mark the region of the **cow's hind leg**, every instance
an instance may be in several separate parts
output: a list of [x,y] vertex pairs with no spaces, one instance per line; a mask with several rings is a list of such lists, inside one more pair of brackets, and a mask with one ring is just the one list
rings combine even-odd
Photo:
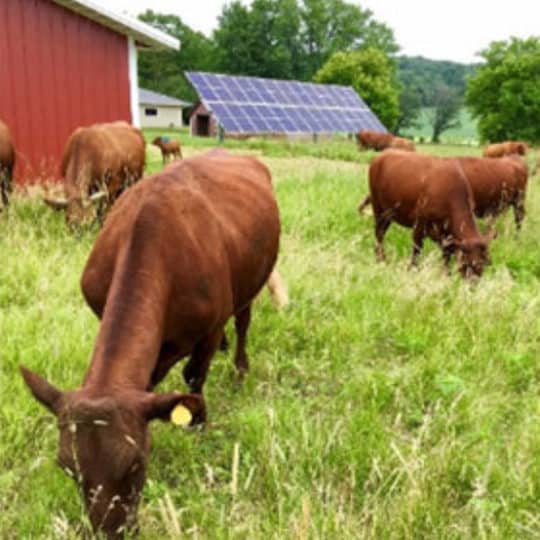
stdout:
[[424,228],[421,224],[415,224],[413,231],[413,246],[411,262],[411,267],[416,266],[418,262],[418,258],[422,250],[424,237],[425,237]]
[[197,393],[202,393],[203,388],[211,361],[211,360],[220,344],[223,336],[223,328],[219,328],[198,342],[195,346],[188,361],[183,370],[184,381],[189,385],[192,392]]
[[453,252],[453,248],[450,246],[444,246],[442,247],[443,255],[443,261],[447,274],[450,274],[450,263]]
[[521,225],[523,220],[525,216],[525,209],[524,200],[525,198],[524,193],[520,193],[516,198],[513,204],[515,224],[518,231],[521,229]]
[[378,261],[384,261],[385,258],[384,247],[383,248],[384,237],[388,229],[391,224],[391,218],[383,213],[377,212],[374,208],[375,216],[375,234],[377,242],[376,249],[376,255]]
[[246,350],[246,338],[251,318],[251,303],[241,311],[235,315],[235,327],[237,338],[235,357],[234,359],[239,378],[242,379],[245,374],[249,369],[249,365]]
[[10,175],[8,171],[0,167],[0,188],[2,201],[3,205],[7,207],[9,205],[9,201],[8,194],[10,190]]

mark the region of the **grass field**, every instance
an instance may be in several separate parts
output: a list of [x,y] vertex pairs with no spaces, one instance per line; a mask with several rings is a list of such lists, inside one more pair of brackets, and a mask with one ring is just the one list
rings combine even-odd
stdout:
[[[409,271],[410,232],[394,226],[387,236],[387,263],[374,263],[372,218],[356,214],[357,202],[365,194],[368,154],[359,155],[350,143],[336,140],[331,146],[261,142],[226,144],[259,153],[273,172],[283,225],[280,268],[289,286],[291,305],[277,313],[265,292],[256,303],[248,344],[252,369],[243,386],[235,384],[231,353],[216,355],[206,387],[209,421],[204,430],[185,431],[169,424],[155,423],[148,477],[139,514],[142,539],[175,538],[214,539],[449,539],[476,538],[519,539],[540,537],[540,196],[537,177],[531,180],[524,228],[517,237],[510,214],[497,221],[498,237],[492,245],[493,264],[475,287],[443,272],[439,252],[429,241],[418,270]],[[0,396],[0,537],[5,539],[78,538],[84,533],[83,514],[76,487],[55,464],[56,430],[54,419],[31,398],[16,369],[22,362],[66,390],[81,384],[97,331],[97,322],[83,301],[78,281],[97,230],[69,235],[61,218],[38,201],[18,196],[8,215],[1,215],[0,256]],[[179,367],[162,384],[160,390],[185,389]],[[209,144],[204,141],[186,139],[185,152],[189,156]],[[462,147],[423,147],[444,154],[463,152]],[[150,151],[150,170],[159,169],[159,155]]]

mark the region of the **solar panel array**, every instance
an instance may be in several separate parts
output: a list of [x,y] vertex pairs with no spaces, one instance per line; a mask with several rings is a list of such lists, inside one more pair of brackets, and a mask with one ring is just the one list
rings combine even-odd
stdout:
[[328,133],[335,132],[354,133],[364,129],[386,132],[386,128],[353,89],[350,87],[268,79],[240,76],[231,76],[199,72],[185,72],[205,107],[213,113],[225,131],[229,133]]

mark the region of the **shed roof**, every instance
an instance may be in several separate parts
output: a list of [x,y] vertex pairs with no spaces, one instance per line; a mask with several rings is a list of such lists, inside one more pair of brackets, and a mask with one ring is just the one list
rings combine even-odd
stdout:
[[135,39],[137,43],[154,48],[163,48],[180,49],[180,41],[175,38],[136,19],[123,14],[120,14],[92,0],[52,0],[56,3],[81,15],[112,29],[117,32],[122,34],[131,36]]
[[166,106],[181,107],[185,107],[192,106],[190,102],[183,101],[157,92],[141,88],[139,88],[139,103],[146,105]]

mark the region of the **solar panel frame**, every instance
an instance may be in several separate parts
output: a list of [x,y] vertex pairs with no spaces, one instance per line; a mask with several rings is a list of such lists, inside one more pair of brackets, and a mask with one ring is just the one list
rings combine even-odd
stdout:
[[186,76],[197,92],[202,103],[215,117],[226,133],[250,134],[281,133],[303,133],[316,134],[338,132],[351,133],[366,129],[387,133],[387,129],[356,92],[350,87],[335,85],[323,85],[309,82],[289,81],[242,76],[235,76],[189,71]]

